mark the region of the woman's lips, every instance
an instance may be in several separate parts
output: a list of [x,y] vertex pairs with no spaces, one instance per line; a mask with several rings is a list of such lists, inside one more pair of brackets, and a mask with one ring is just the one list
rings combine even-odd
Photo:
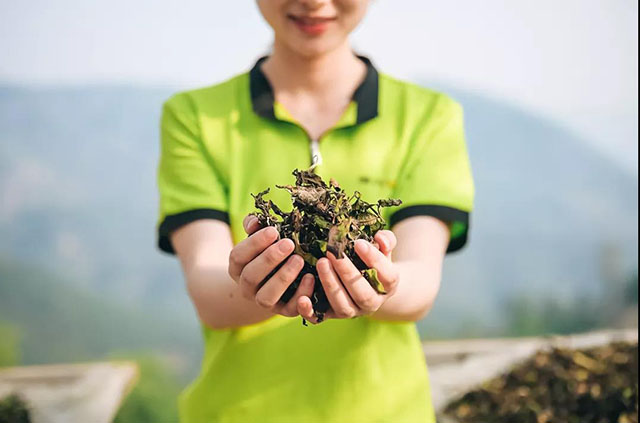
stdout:
[[336,19],[334,18],[306,17],[304,17],[289,15],[289,19],[291,19],[296,26],[303,32],[309,35],[319,35],[326,31],[331,23]]

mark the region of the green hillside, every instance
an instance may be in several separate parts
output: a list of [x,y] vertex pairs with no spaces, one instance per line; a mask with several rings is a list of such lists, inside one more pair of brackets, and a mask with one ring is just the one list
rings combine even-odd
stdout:
[[88,361],[102,359],[117,353],[122,356],[129,352],[134,353],[150,351],[166,356],[184,376],[192,374],[197,366],[201,348],[199,344],[195,319],[189,320],[172,316],[169,310],[146,308],[135,309],[104,300],[57,275],[4,258],[0,259],[0,322],[17,332],[20,364]]

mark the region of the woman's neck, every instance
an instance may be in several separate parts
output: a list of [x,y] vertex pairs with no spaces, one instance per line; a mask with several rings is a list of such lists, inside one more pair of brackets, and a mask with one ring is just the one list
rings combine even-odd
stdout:
[[278,91],[297,92],[304,92],[321,96],[329,91],[341,91],[345,90],[352,92],[358,85],[366,71],[366,65],[354,55],[348,42],[331,51],[321,55],[311,57],[303,56],[293,51],[276,39],[274,43],[273,52],[263,64],[263,69]]
[[262,64],[262,68],[273,88],[275,97],[306,131],[311,139],[318,139],[339,120],[351,101],[354,92],[366,75],[366,65],[353,54],[348,43],[326,54],[313,57],[304,57],[288,49],[276,41],[272,55]]

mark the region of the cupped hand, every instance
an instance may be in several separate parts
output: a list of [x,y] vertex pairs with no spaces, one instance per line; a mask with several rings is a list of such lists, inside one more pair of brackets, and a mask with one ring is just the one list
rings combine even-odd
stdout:
[[[238,283],[241,292],[244,298],[255,301],[258,305],[276,314],[280,314],[289,317],[298,316],[297,303],[301,297],[311,297],[315,280],[312,274],[305,274],[295,294],[285,305],[278,301],[285,291],[297,277],[304,265],[304,259],[298,255],[291,255],[294,249],[293,241],[289,239],[279,239],[278,231],[273,227],[261,228],[257,218],[248,214],[243,221],[245,232],[249,235],[246,239],[235,245],[230,254],[228,272],[231,278]],[[261,286],[262,281],[274,271],[283,261],[286,262]]]
[[[378,277],[387,294],[379,294],[362,275],[351,260],[346,257],[338,259],[331,253],[327,253],[327,258],[320,258],[316,265],[317,272],[331,308],[324,316],[324,320],[333,318],[342,319],[371,314],[378,310],[396,291],[399,278],[398,272],[391,260],[391,253],[397,242],[395,235],[390,230],[383,230],[375,233],[374,240],[380,248],[364,240],[356,240],[355,245],[355,251],[368,267],[376,269]],[[314,314],[311,300],[309,295],[301,295],[297,300],[297,311],[306,320],[314,324],[319,322]]]

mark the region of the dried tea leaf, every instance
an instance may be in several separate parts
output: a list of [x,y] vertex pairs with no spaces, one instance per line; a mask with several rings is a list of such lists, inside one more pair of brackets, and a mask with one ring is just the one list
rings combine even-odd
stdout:
[[328,234],[328,239],[327,250],[331,252],[336,258],[342,258],[346,247],[348,242],[349,231],[351,224],[351,219],[344,219],[338,224],[331,227]]
[[316,243],[317,248],[323,253],[321,254],[326,254],[327,250],[327,245],[328,245],[327,241],[319,240],[317,240]]
[[323,229],[330,229],[332,225],[331,224],[331,223],[326,220],[322,217],[314,214],[313,219],[313,223],[317,226]]
[[318,259],[308,252],[304,250],[300,243],[299,239],[299,234],[295,232],[291,233],[291,238],[295,244],[294,253],[300,255],[305,261],[313,266],[316,264]]
[[362,271],[364,277],[369,283],[378,293],[383,294],[387,294],[382,283],[380,281],[377,274],[377,270],[374,268],[366,269]]

